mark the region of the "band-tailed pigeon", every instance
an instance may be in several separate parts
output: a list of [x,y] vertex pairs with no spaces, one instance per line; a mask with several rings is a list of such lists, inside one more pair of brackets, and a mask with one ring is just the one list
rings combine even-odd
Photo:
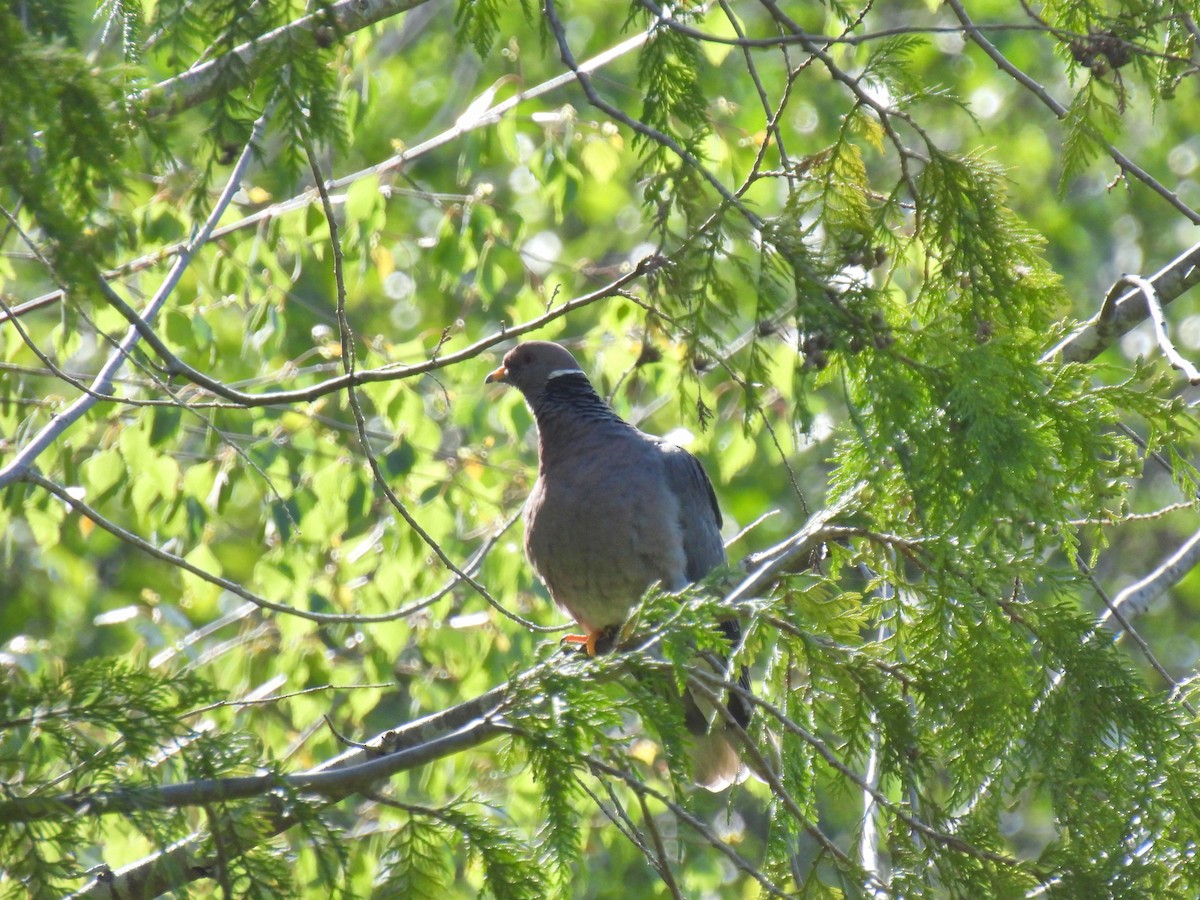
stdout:
[[[538,435],[538,477],[525,507],[525,546],[527,557],[553,599],[585,629],[589,653],[612,639],[644,592],[655,583],[676,592],[726,561],[720,531],[721,517],[712,485],[698,460],[683,448],[644,433],[618,416],[598,395],[571,353],[551,342],[531,341],[514,347],[485,383],[501,382],[520,389],[535,418]],[[746,773],[727,731],[727,720],[707,702],[688,693],[683,696],[686,723],[693,734],[692,753],[697,784],[716,791],[743,779]],[[731,694],[726,708],[742,728],[749,723],[751,707],[744,697]],[[737,640],[741,630],[735,619],[719,623],[731,643]],[[740,684],[748,688],[748,674],[743,666]]]

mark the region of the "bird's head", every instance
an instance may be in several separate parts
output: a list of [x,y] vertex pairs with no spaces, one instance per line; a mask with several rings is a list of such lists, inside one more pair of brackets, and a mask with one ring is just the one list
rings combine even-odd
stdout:
[[531,341],[519,344],[507,353],[501,366],[487,376],[484,383],[503,383],[518,388],[526,398],[537,397],[551,379],[567,374],[582,373],[582,369],[569,351],[555,343],[543,341]]

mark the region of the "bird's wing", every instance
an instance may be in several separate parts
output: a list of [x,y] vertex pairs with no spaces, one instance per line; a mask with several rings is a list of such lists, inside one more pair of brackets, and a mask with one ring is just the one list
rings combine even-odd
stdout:
[[722,520],[712,484],[699,461],[689,451],[663,441],[660,445],[668,486],[678,501],[680,531],[686,560],[686,577],[688,582],[697,581],[726,561],[720,530]]

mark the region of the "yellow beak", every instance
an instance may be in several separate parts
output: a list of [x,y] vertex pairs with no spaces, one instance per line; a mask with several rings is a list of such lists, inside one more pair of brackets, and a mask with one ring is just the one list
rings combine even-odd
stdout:
[[508,371],[506,367],[502,365],[490,373],[485,379],[485,384],[498,383],[507,383]]

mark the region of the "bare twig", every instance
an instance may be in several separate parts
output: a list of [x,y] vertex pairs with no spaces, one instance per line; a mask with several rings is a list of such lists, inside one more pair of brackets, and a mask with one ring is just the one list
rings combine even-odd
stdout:
[[[225,187],[203,225],[176,259],[170,271],[141,315],[136,317],[141,325],[132,327],[89,385],[91,392],[105,394],[111,391],[113,377],[122,366],[129,354],[149,329],[149,324],[170,297],[196,251],[208,241],[212,231],[240,186],[241,179],[250,162],[253,147],[260,138],[266,126],[267,116],[266,112],[255,122],[251,135],[231,172]],[[0,470],[0,488],[15,481],[31,469],[35,460],[71,426],[99,401],[90,394],[85,394],[56,416]]]
[[1113,641],[1118,641],[1127,636],[1138,648],[1150,665],[1170,689],[1172,696],[1179,698],[1182,706],[1194,717],[1198,711],[1182,691],[1180,683],[1175,680],[1158,659],[1145,639],[1099,583],[1095,575],[1081,555],[1077,554],[1076,563],[1087,576],[1093,587],[1104,603],[1107,610],[1090,634],[1094,637],[1100,634],[1106,625],[1119,631]]
[[1197,504],[1193,501],[1178,501],[1152,511],[1143,513],[1130,513],[1121,515],[1119,519],[1115,517],[1087,518],[1071,519],[1070,524],[1075,527],[1081,527],[1091,525],[1123,525],[1136,522],[1151,521],[1164,517],[1172,513],[1186,509],[1194,509]]
[[1141,579],[1118,592],[1112,600],[1110,608],[1099,620],[1102,627],[1115,628],[1114,620],[1120,617],[1131,619],[1143,614],[1151,603],[1190,572],[1200,561],[1200,529],[1194,533],[1154,569]]
[[678,143],[675,139],[642,121],[634,118],[599,96],[588,74],[581,69],[570,47],[564,26],[558,16],[554,0],[545,0],[543,10],[552,33],[555,37],[563,63],[574,73],[589,102],[595,107],[640,135],[669,150],[710,185],[721,197],[725,203],[739,210],[754,227],[761,228],[763,224],[761,218],[742,203],[717,176],[712,173],[695,155]]
[[[1065,362],[1092,360],[1108,348],[1113,341],[1147,318],[1150,314],[1143,291],[1134,288],[1122,294],[1116,301],[1105,300],[1100,312],[1042,356],[1043,363],[1060,357]],[[1161,306],[1166,306],[1200,283],[1200,244],[1196,244],[1147,279]]]
[[[183,376],[197,385],[244,408],[253,408],[281,404],[285,405],[310,401],[345,389],[350,386],[412,378],[454,365],[477,356],[494,345],[535,330],[578,309],[615,296],[624,296],[626,285],[637,282],[664,262],[660,257],[649,257],[636,267],[602,288],[561,304],[541,315],[482,339],[457,352],[437,356],[412,365],[390,364],[376,368],[356,370],[353,374],[333,377],[306,388],[258,393],[248,393],[233,389],[179,360],[165,345],[145,320],[135,313],[130,317],[134,333],[141,336],[160,356],[172,374]],[[0,471],[0,488],[11,481],[15,476],[6,473],[16,464],[16,459]]]
[[[1054,98],[1030,76],[1006,58],[982,33],[969,16],[960,0],[945,0],[961,23],[966,34],[999,68],[1024,87],[1052,111],[1057,118],[1064,119],[1069,115],[1069,109]],[[1110,157],[1124,172],[1132,175],[1169,203],[1174,208],[1194,223],[1200,224],[1200,213],[1183,202],[1177,194],[1169,190],[1109,141],[1103,139],[1101,143]]]
[[607,807],[597,794],[580,774],[576,773],[575,781],[594,803],[597,807],[633,846],[638,848],[654,868],[658,871],[658,861],[638,830],[618,797],[612,783],[603,781],[603,786],[610,799],[612,808]]
[[1136,288],[1143,296],[1152,321],[1158,346],[1171,365],[1182,372],[1192,385],[1200,384],[1200,373],[1194,365],[1180,354],[1170,337],[1162,305],[1153,286],[1148,280],[1136,275],[1126,274],[1119,280],[1118,284],[1129,284]]
[[671,869],[670,861],[658,827],[654,820],[654,816],[649,807],[646,797],[641,792],[637,796],[646,830],[650,834],[657,860],[655,867],[666,886],[675,900],[683,900],[683,895]]
[[155,115],[171,115],[200,104],[229,88],[228,72],[253,72],[257,62],[265,57],[276,56],[281,48],[314,48],[327,39],[324,34],[331,31],[338,35],[348,35],[423,4],[426,0],[338,0],[320,7],[314,12],[240,45],[221,56],[195,66],[146,90],[138,99]]

